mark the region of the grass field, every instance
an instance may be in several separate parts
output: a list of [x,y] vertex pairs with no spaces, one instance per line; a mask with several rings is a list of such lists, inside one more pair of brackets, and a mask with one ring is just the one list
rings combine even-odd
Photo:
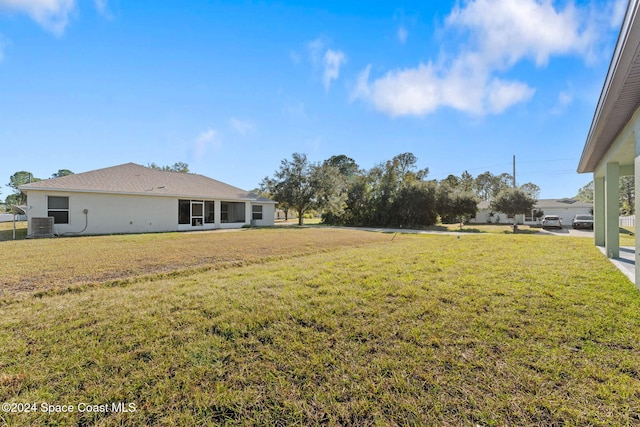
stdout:
[[[28,240],[4,242],[0,247],[3,253],[3,270],[0,276],[0,306],[8,300],[35,292],[39,295],[55,292],[76,292],[80,287],[106,283],[113,285],[144,279],[149,280],[167,275],[191,274],[195,271],[236,267],[247,264],[303,255],[336,248],[385,240],[386,236],[380,234],[351,231],[302,229],[296,232],[242,229],[244,230],[186,233],[167,233]],[[279,232],[283,232],[287,239],[281,241]]]
[[[169,234],[58,239],[1,243],[3,253],[22,252],[32,259],[16,268],[19,256],[4,264],[10,278],[0,310],[0,402],[36,404],[37,413],[0,412],[0,425],[438,425],[640,425],[640,292],[602,256],[589,239],[523,235],[471,234],[462,236],[386,234],[330,229],[275,229],[222,233]],[[52,405],[73,405],[73,413],[43,413],[42,401]],[[121,402],[135,412],[99,411]],[[28,287],[20,285],[19,276],[30,277]]]

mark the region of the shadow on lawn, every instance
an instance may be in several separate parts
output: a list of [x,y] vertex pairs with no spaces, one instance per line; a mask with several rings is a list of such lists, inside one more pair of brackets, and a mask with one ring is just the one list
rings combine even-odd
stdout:
[[631,230],[626,228],[620,227],[619,230],[620,235],[624,235],[633,236],[636,234]]
[[[13,240],[13,222],[8,222],[6,223],[1,223],[0,228],[0,242],[5,241],[9,241]],[[15,240],[23,240],[27,238],[27,233],[26,222],[17,222],[16,225],[16,233]]]

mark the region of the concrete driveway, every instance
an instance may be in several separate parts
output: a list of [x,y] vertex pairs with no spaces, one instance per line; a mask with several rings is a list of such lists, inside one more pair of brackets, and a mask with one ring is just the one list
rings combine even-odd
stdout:
[[548,230],[540,229],[538,234],[559,235],[569,236],[576,237],[583,237],[594,238],[594,234],[593,230],[579,229],[574,229],[570,227],[565,227],[561,229],[546,229]]

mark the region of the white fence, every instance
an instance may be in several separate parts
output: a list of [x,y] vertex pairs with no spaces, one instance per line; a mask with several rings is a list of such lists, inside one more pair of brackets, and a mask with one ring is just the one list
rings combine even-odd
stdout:
[[630,215],[632,216],[623,216],[619,217],[619,226],[622,227],[635,227],[635,215]]
[[[0,222],[9,222],[14,220],[14,215],[12,214],[0,214]],[[26,221],[27,219],[26,215],[19,215],[16,217],[16,221]]]

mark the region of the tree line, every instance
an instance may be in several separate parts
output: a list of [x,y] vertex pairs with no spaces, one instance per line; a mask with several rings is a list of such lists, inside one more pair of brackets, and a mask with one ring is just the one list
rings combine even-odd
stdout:
[[429,168],[418,169],[416,156],[411,153],[402,153],[367,170],[361,169],[353,159],[344,155],[333,156],[323,162],[315,163],[309,161],[306,154],[294,153],[290,159],[283,159],[278,170],[270,177],[265,177],[260,184],[262,194],[278,202],[278,206],[287,216],[290,210],[297,214],[299,226],[303,224],[304,214],[311,210],[320,211],[324,224],[360,226],[392,226],[409,227],[434,225],[438,220],[444,223],[464,222],[476,215],[478,203],[482,200],[490,201],[491,209],[511,215],[529,212],[537,201],[540,188],[531,182],[513,189],[513,177],[506,173],[496,175],[486,172],[475,177],[466,171],[460,176],[451,175],[440,181],[427,179]]
[[[619,214],[623,216],[631,215],[635,215],[635,180],[634,176],[622,176],[619,180]],[[593,203],[594,199],[594,182],[590,180],[590,182],[578,190],[577,194],[574,198],[580,201],[589,202]]]

